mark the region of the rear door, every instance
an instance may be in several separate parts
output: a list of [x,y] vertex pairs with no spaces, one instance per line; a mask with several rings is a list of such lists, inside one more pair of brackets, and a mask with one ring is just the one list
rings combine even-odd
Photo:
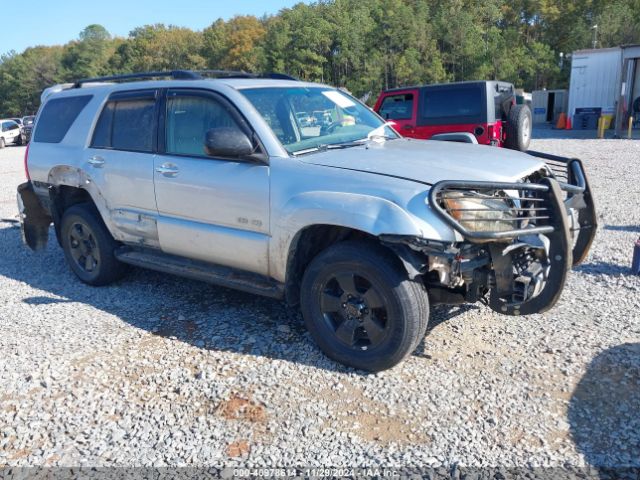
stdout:
[[154,175],[158,214],[158,227],[161,249],[168,253],[263,274],[268,274],[269,213],[269,165],[209,156],[205,153],[205,139],[207,131],[214,128],[235,126],[245,130],[249,128],[235,108],[227,100],[211,91],[190,89],[169,89],[166,95],[166,104],[162,108],[160,140],[162,154],[156,158]]
[[85,168],[109,205],[111,219],[118,229],[125,233],[157,245],[157,233],[154,220],[157,216],[153,180],[153,170],[156,145],[158,90],[140,90],[128,92],[118,92],[110,96],[101,113],[95,128],[90,146],[85,151]]
[[416,130],[416,124],[418,108],[418,89],[409,89],[405,90],[396,90],[392,92],[386,92],[381,95],[374,109],[382,118],[392,123],[397,131],[402,135],[406,137],[421,138]]

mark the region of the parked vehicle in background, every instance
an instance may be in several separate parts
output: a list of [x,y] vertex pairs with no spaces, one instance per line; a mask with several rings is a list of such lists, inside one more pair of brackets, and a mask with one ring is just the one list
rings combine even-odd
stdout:
[[510,83],[498,81],[474,81],[399,88],[383,91],[376,102],[374,110],[393,124],[398,132],[405,137],[426,139],[445,134],[451,139],[458,133],[458,141],[469,141],[473,138],[480,144],[497,146],[523,151],[528,149],[531,137],[532,121],[530,108],[525,104],[517,104],[514,86]]
[[12,120],[18,124],[20,128],[20,136],[18,140],[18,145],[22,145],[26,144],[26,137],[24,132],[24,128],[23,119],[21,118],[15,117],[17,118],[10,118],[10,120]]
[[32,134],[35,118],[35,116],[26,116],[22,118],[23,124],[22,129],[24,142],[25,144],[30,142]]
[[[172,80],[113,83],[109,80],[159,77],[154,73],[93,79],[45,96],[25,162],[28,181],[19,186],[18,204],[25,243],[35,249],[45,247],[51,222],[70,268],[82,282],[102,286],[122,278],[128,264],[185,276],[280,299],[299,306],[311,335],[328,356],[350,366],[375,371],[392,367],[414,350],[427,331],[430,304],[483,303],[506,315],[523,315],[548,311],[558,300],[572,265],[582,262],[595,235],[596,216],[586,176],[580,161],[448,142],[419,142],[401,137],[376,114],[349,95],[326,85],[229,73],[226,78],[206,79],[194,72],[166,72]],[[303,128],[295,112],[304,112],[330,124]]]
[[15,121],[11,119],[0,119],[0,148],[3,148],[8,145],[21,145],[22,143],[21,129],[19,124]]

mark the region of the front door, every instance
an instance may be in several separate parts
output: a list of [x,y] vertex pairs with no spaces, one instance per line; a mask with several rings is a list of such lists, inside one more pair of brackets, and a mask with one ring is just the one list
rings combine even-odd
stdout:
[[375,109],[383,119],[392,123],[395,130],[403,136],[407,137],[418,138],[416,131],[417,119],[418,89],[410,89],[408,90],[395,91],[384,94]]
[[160,122],[161,154],[155,159],[154,174],[160,244],[164,252],[263,274],[268,274],[269,206],[269,165],[208,156],[205,150],[206,131],[219,127],[237,126],[244,121],[227,101],[213,92],[190,89],[169,89],[166,95],[166,104],[161,108],[164,121]]

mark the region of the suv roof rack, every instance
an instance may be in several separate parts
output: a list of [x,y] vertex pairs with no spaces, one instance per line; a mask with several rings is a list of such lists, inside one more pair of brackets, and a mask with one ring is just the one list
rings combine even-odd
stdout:
[[295,77],[279,73],[253,73],[242,71],[220,70],[203,70],[199,71],[183,70],[174,70],[172,71],[166,71],[144,72],[125,74],[88,78],[78,80],[73,83],[73,88],[80,88],[83,84],[88,83],[116,81],[124,81],[140,79],[159,78],[164,78],[166,77],[177,80],[196,80],[203,79],[207,77],[232,78],[262,78],[266,79],[299,80]]

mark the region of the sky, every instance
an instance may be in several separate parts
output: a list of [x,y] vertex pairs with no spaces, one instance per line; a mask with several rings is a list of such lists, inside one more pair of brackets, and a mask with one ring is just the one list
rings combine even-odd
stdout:
[[[13,50],[19,53],[30,46],[63,44],[78,37],[79,33],[89,24],[102,24],[113,36],[127,36],[130,31],[137,27],[149,24],[161,23],[187,27],[196,30],[200,30],[208,26],[218,18],[228,19],[237,14],[252,14],[258,16],[277,13],[280,9],[293,6],[301,0],[130,0],[30,0],[26,2],[18,2],[16,6],[20,12],[11,19],[5,17],[0,26],[0,54],[9,52]],[[0,0],[1,5],[10,0]]]

